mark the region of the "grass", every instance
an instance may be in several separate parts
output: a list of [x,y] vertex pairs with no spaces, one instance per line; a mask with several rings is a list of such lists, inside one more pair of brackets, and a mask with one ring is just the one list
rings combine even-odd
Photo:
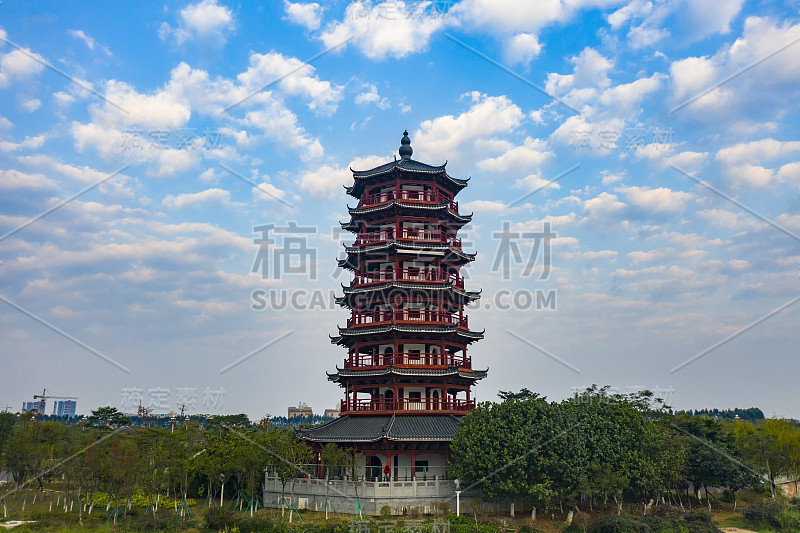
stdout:
[[[117,528],[108,520],[104,506],[95,508],[91,516],[84,512],[82,525],[78,521],[77,504],[69,514],[55,509],[59,492],[37,493],[36,505],[32,503],[34,491],[16,493],[8,497],[8,520],[39,520],[34,524],[24,524],[8,530],[13,532],[36,531],[61,531],[86,533],[120,531],[143,531],[144,518],[152,513],[144,508],[134,508],[128,518],[118,520]],[[512,518],[507,514],[477,513],[479,525],[487,525],[499,532],[515,532],[526,526],[548,533],[562,532],[566,528],[561,513],[540,513],[535,521],[530,520],[529,512],[518,512],[517,517]],[[713,502],[713,518],[719,527],[734,527],[767,533],[771,530],[757,530],[743,518],[742,511],[755,496],[742,494],[737,510],[733,512],[733,505]],[[295,518],[291,529],[312,531],[324,525],[339,525],[344,532],[348,532],[351,515],[334,514],[327,523],[323,516],[314,511],[301,511],[302,521]],[[185,521],[181,531],[203,533],[213,531],[204,527],[203,499],[191,508],[196,517]],[[173,507],[161,507],[157,514],[158,521],[165,526],[173,525],[175,512]],[[257,513],[277,523],[283,522],[278,509],[262,509]],[[615,508],[596,509],[589,517],[592,522],[606,516],[616,514]],[[622,515],[641,516],[642,511],[641,505],[625,505]],[[27,499],[24,512],[20,509],[27,493]],[[393,520],[401,520],[408,517],[393,516]],[[2,522],[2,505],[0,505],[0,522]],[[148,531],[153,531],[152,523],[147,526]],[[51,514],[49,505],[52,501],[54,507]]]

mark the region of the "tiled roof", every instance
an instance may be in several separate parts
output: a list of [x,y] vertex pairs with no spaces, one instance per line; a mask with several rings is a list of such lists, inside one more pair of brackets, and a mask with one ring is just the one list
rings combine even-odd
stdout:
[[468,261],[474,261],[477,253],[466,253],[447,244],[443,243],[419,243],[411,241],[393,241],[395,240],[368,246],[345,246],[346,253],[351,253],[358,254],[387,249],[393,246],[397,248],[398,253],[402,253],[402,249],[409,249],[429,251],[433,253],[443,253],[448,251]]
[[[392,161],[379,166],[372,169],[361,171],[350,169],[355,179],[362,179],[388,172],[396,167],[402,170],[415,172],[434,173],[444,172],[446,169],[446,163],[440,166],[435,166],[423,163],[409,158]],[[465,180],[455,180],[453,181],[462,182],[466,185]]]
[[472,220],[472,214],[468,215],[460,215],[450,209],[448,203],[438,204],[429,204],[407,203],[394,200],[385,204],[364,208],[352,208],[348,207],[349,214],[354,215],[364,214],[376,212],[396,206],[406,208],[433,211],[449,211],[453,217],[463,222],[468,222]]
[[353,287],[343,286],[344,294],[351,294],[368,293],[393,287],[404,289],[437,290],[447,290],[452,289],[467,298],[472,299],[479,299],[481,295],[481,291],[466,291],[454,286],[453,282],[449,281],[437,282],[436,281],[421,283],[416,283],[397,281],[388,281],[386,282],[367,285],[359,287]]
[[359,415],[357,416],[344,416],[322,425],[297,432],[298,436],[303,439],[315,442],[371,442],[378,441],[384,438],[394,441],[451,441],[457,430],[461,418],[453,415]]
[[448,175],[445,170],[446,164],[439,166],[430,165],[408,158],[402,158],[402,159],[389,162],[369,170],[359,171],[351,169],[355,181],[354,185],[349,187],[345,186],[347,193],[352,195],[357,196],[354,192],[362,186],[359,182],[372,177],[392,172],[396,168],[408,172],[435,175],[441,175],[458,188],[462,188],[467,186],[469,179],[464,180],[455,178]]
[[484,338],[484,332],[459,329],[457,325],[435,326],[412,326],[400,324],[386,324],[386,325],[371,327],[345,328],[339,328],[339,336],[331,336],[331,343],[338,344],[342,341],[344,336],[365,335],[390,332],[392,330],[405,333],[453,333],[471,340],[479,340]]

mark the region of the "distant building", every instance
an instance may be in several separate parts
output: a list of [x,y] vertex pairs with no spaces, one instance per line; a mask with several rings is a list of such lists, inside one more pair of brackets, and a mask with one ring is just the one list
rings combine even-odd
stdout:
[[54,402],[53,411],[53,416],[70,417],[76,417],[76,408],[77,402],[73,400],[59,400]]
[[288,413],[287,418],[291,419],[295,417],[312,417],[313,413],[312,408],[306,404],[301,401],[298,407],[288,407]]
[[325,409],[324,412],[324,417],[337,418],[340,416],[340,409]]
[[36,411],[38,412],[40,408],[40,402],[38,401],[30,401],[28,402],[23,402],[22,406],[22,410],[23,412],[30,411]]

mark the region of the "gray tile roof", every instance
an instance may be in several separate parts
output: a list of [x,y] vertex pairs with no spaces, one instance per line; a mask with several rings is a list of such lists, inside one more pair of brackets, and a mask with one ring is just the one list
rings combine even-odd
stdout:
[[461,417],[449,415],[351,415],[342,417],[316,427],[297,431],[298,436],[303,439],[314,442],[372,442],[384,439],[395,441],[451,441],[456,432]]
[[[427,204],[408,203],[393,200],[393,201],[373,207],[361,208],[352,208],[348,206],[348,211],[350,215],[359,215],[377,212],[390,209],[396,206],[404,208],[434,211],[447,211],[456,219],[465,223],[472,220],[472,214],[466,215],[461,215],[451,210],[447,203],[433,205]],[[342,225],[349,225],[349,223],[345,223]]]

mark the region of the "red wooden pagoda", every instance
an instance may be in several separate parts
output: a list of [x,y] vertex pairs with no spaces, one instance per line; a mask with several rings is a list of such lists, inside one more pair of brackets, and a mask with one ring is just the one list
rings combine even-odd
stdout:
[[476,407],[471,388],[488,372],[473,369],[467,350],[469,344],[483,338],[483,333],[470,330],[463,306],[480,298],[479,292],[467,291],[459,270],[476,256],[463,251],[457,233],[472,217],[460,214],[455,197],[468,183],[448,175],[444,166],[432,166],[410,159],[413,152],[407,130],[401,140],[400,159],[366,171],[353,171],[354,183],[346,192],[359,200],[357,207],[348,209],[352,219],[341,226],[355,234],[355,243],[345,247],[347,256],[339,265],[354,272],[354,279],[337,303],[351,311],[351,316],[331,341],[349,350],[343,366],[327,377],[346,390],[341,406],[342,417],[328,424],[300,432],[300,437],[315,443],[333,442],[356,447],[363,455],[366,477],[384,477],[387,470],[392,479],[412,479],[417,475],[445,477],[449,446],[461,416]]

